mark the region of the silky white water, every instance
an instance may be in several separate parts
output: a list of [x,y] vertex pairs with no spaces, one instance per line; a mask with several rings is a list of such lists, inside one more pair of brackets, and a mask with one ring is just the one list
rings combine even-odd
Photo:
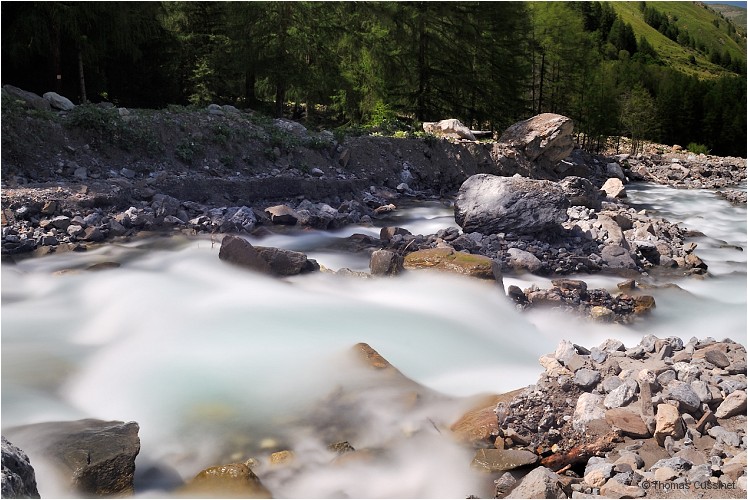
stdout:
[[[263,465],[257,472],[276,497],[454,497],[480,493],[485,480],[469,471],[470,453],[439,434],[436,426],[448,426],[465,406],[439,403],[414,412],[392,403],[398,396],[386,390],[367,392],[360,411],[366,415],[367,428],[347,438],[355,448],[386,448],[385,460],[332,467],[322,441],[301,424],[307,411],[338,387],[354,386],[369,375],[350,360],[349,349],[358,342],[368,343],[408,377],[445,394],[460,396],[512,390],[535,382],[540,372],[538,356],[553,351],[560,338],[590,347],[612,337],[634,346],[643,335],[730,338],[745,343],[746,325],[746,208],[736,208],[709,191],[684,191],[648,185],[629,185],[629,203],[706,234],[695,239],[698,255],[710,266],[708,278],[685,277],[675,281],[682,289],[653,289],[658,306],[651,317],[629,326],[595,324],[551,311],[517,312],[494,284],[429,272],[409,272],[396,278],[370,280],[319,273],[280,280],[262,276],[219,261],[219,244],[207,238],[164,237],[104,247],[89,252],[52,255],[2,267],[2,427],[46,421],[89,417],[139,422],[142,446],[138,461],[139,472],[155,464],[186,479],[220,459],[247,460],[243,453],[270,439],[304,457],[290,475]],[[368,257],[337,250],[335,242],[356,232],[378,236],[378,228],[350,227],[337,232],[297,231],[250,242],[303,251],[327,268],[368,269]],[[393,222],[423,235],[454,225],[450,209],[440,204],[425,204],[396,214]],[[548,286],[546,277],[505,276],[505,284]],[[141,479],[135,484],[141,496],[163,496],[157,481]],[[616,277],[578,276],[592,287],[615,289]],[[41,497],[64,494],[47,476],[38,478]],[[119,262],[121,267],[97,272],[81,271],[96,262]]]

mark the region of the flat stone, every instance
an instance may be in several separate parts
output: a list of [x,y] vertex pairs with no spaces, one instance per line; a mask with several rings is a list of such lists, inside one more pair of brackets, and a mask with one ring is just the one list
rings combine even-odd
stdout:
[[483,279],[498,280],[495,271],[501,276],[499,267],[490,258],[480,255],[474,255],[456,251],[450,248],[434,248],[421,250],[408,254],[404,260],[404,269],[433,269],[455,273]]
[[651,435],[645,423],[639,415],[627,409],[621,408],[615,408],[606,411],[605,416],[606,422],[613,427],[620,429],[626,435],[636,438],[646,438]]
[[500,449],[478,449],[470,465],[489,472],[497,472],[510,470],[536,463],[539,458],[536,454],[526,450]]
[[705,350],[704,355],[704,359],[711,364],[720,368],[726,368],[730,366],[730,361],[726,354],[721,350],[717,348],[711,348]]
[[630,403],[633,399],[635,395],[637,387],[637,383],[627,380],[618,387],[609,393],[605,398],[604,403],[605,407],[609,409],[624,406]]
[[643,488],[635,485],[625,485],[613,478],[611,478],[601,487],[600,492],[601,495],[606,498],[640,498],[645,496],[646,492]]
[[746,392],[742,390],[737,390],[728,395],[715,411],[715,416],[720,419],[729,418],[735,415],[745,414],[747,409],[746,400]]
[[605,410],[603,406],[603,396],[590,393],[584,393],[579,396],[576,404],[572,422],[573,428],[579,432],[584,432],[590,422],[597,420],[605,420]]
[[695,411],[700,408],[701,402],[700,398],[694,391],[689,383],[678,381],[677,380],[669,383],[667,386],[665,393],[665,397],[669,399],[673,399],[679,402],[681,411],[690,413]]
[[707,431],[708,435],[716,439],[718,443],[722,443],[726,444],[730,446],[736,447],[740,446],[740,436],[736,432],[732,432],[720,426],[716,426],[711,428]]

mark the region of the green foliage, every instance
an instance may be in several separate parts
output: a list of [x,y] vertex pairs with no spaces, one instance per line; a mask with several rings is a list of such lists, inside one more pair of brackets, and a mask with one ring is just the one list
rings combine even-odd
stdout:
[[693,142],[692,142],[687,145],[687,150],[695,154],[701,154],[708,155],[710,151],[706,145]]
[[203,147],[198,141],[191,137],[186,138],[175,147],[175,156],[186,164],[192,165],[199,155],[201,155],[203,151]]

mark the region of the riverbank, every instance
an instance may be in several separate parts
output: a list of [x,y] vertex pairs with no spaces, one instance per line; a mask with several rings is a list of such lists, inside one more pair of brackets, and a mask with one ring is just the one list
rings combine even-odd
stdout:
[[[559,164],[528,158],[527,146],[371,137],[343,140],[327,152],[329,163],[304,171],[282,161],[304,159],[304,147],[295,143],[287,155],[262,154],[267,167],[248,175],[204,174],[199,161],[183,173],[164,163],[161,172],[98,168],[108,159],[71,145],[83,163],[50,175],[50,185],[17,175],[6,185],[3,157],[4,420],[12,414],[13,425],[45,421],[93,418],[137,420],[140,454],[130,447],[129,457],[140,456],[131,487],[150,496],[190,494],[176,491],[208,465],[237,464],[226,469],[243,477],[240,490],[259,482],[274,496],[413,496],[416,497],[506,494],[507,477],[498,493],[492,482],[503,477],[490,458],[502,447],[536,460],[566,455],[586,433],[555,442],[544,434],[543,443],[521,442],[536,431],[514,428],[514,423],[544,420],[546,413],[504,415],[501,424],[496,401],[482,407],[491,438],[476,444],[454,444],[451,428],[475,401],[435,394],[460,384],[461,395],[516,389],[537,379],[539,355],[554,351],[536,388],[516,396],[515,408],[538,406],[533,402],[557,401],[552,412],[560,419],[543,428],[564,430],[576,405],[565,400],[588,392],[603,399],[619,387],[634,388],[634,397],[623,406],[635,410],[641,396],[637,369],[613,372],[610,361],[653,362],[656,376],[673,370],[650,388],[660,405],[672,400],[668,382],[704,381],[706,399],[696,409],[678,406],[680,420],[712,414],[745,380],[745,349],[734,343],[705,340],[703,331],[725,331],[732,338],[739,308],[715,290],[729,288],[725,277],[742,271],[727,261],[742,251],[729,231],[714,236],[709,226],[672,223],[653,197],[646,207],[628,204],[620,189],[634,171],[627,159],[591,156],[574,148]],[[563,193],[557,204],[542,206],[553,225],[461,230],[452,218],[463,202],[454,202],[459,189],[472,175],[520,173],[567,178],[549,189]],[[740,479],[733,456],[746,456],[738,414],[722,418],[727,433],[737,433],[738,444],[710,456],[719,437],[690,434],[710,471],[690,459],[667,465],[676,474],[665,479],[640,451],[645,464],[626,471],[612,454],[598,469],[588,456],[556,477],[565,496],[592,495],[613,479],[639,494],[642,480],[726,484],[723,476]],[[270,271],[246,271],[218,260],[224,232],[250,242]],[[367,350],[375,375],[335,355],[364,340],[393,362]],[[321,269],[289,276],[268,260],[294,251]],[[731,362],[724,367],[699,360],[700,372],[680,374],[675,365],[717,347]],[[725,186],[746,177],[730,160],[699,159],[715,166],[705,179],[724,179]],[[469,253],[466,268],[489,279],[420,274],[422,265],[460,269],[455,262]],[[631,323],[620,313],[651,293],[658,306]],[[676,432],[669,447],[653,439],[652,453],[668,458],[691,446]],[[447,224],[409,226],[406,206],[432,206],[422,217]],[[172,120],[223,124],[226,116],[205,111]],[[558,352],[558,339],[574,331],[574,352]],[[707,205],[680,202],[713,215],[712,224],[722,224],[710,199]],[[108,423],[132,440],[132,426]],[[203,495],[223,486],[196,486]],[[376,253],[389,259],[385,266],[371,258]],[[340,160],[354,161],[350,176]],[[644,493],[650,498],[662,493],[655,487]],[[30,396],[45,404],[34,411]],[[711,487],[716,498],[730,491]],[[617,282],[629,288],[611,294]],[[623,342],[601,345],[610,336]],[[722,443],[736,441],[722,432]]]

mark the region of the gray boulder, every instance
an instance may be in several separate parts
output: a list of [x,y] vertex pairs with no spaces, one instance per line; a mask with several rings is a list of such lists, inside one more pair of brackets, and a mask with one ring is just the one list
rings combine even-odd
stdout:
[[7,440],[5,436],[2,436],[2,466],[1,481],[2,487],[1,494],[2,498],[40,498],[37,487],[35,476],[35,472],[26,454]]
[[454,208],[456,221],[463,229],[464,233],[477,232],[485,234],[493,234],[501,232],[512,232],[522,234],[542,232],[556,227],[567,219],[566,209],[570,205],[562,189],[554,182],[542,180],[533,180],[517,176],[511,178],[494,176],[489,174],[476,174],[467,179],[460,188],[457,195]]
[[106,421],[91,419],[60,422],[48,422],[11,428],[6,430],[7,435],[35,459],[43,459],[58,470],[61,475],[68,480],[73,493],[87,497],[120,496],[129,496],[133,494],[133,483],[135,467],[135,459],[140,450],[139,427],[136,422]]
[[269,264],[249,242],[242,238],[234,236],[228,235],[223,238],[219,252],[219,259],[225,261],[259,272],[266,274],[273,274]]
[[573,149],[573,123],[571,119],[561,115],[549,113],[544,113],[514,124],[507,129],[501,136],[498,142],[507,144],[520,152],[530,161],[536,163],[545,170],[552,171],[554,166],[561,160],[569,156]]
[[439,136],[456,139],[464,139],[473,141],[477,140],[469,128],[456,119],[447,119],[436,122],[424,122],[422,126],[425,132]]
[[50,102],[42,97],[32,92],[26,91],[14,86],[5,84],[2,88],[5,93],[11,97],[22,101],[28,106],[41,111],[50,111],[51,107]]
[[506,498],[567,498],[566,494],[563,492],[561,479],[559,475],[547,468],[542,466],[536,468],[526,475],[514,489]]
[[69,99],[54,92],[48,92],[43,94],[43,98],[47,100],[50,104],[52,108],[58,109],[64,111],[70,111],[76,107]]
[[268,264],[272,272],[277,275],[284,276],[290,276],[319,270],[320,268],[317,262],[312,259],[308,259],[304,253],[272,247],[264,247],[256,246],[255,248],[258,253]]
[[510,266],[515,269],[525,269],[532,273],[539,271],[542,267],[542,261],[531,253],[517,248],[511,248],[507,251]]
[[403,257],[392,251],[388,250],[377,250],[372,253],[370,261],[370,270],[372,275],[398,275],[403,269]]

